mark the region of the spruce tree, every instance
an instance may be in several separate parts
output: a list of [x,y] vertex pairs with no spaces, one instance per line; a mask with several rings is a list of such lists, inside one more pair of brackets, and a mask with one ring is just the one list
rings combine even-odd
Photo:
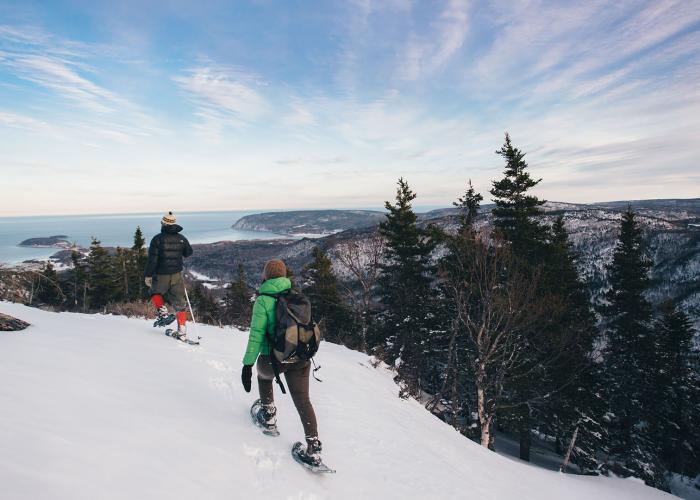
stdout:
[[[506,133],[504,145],[495,152],[505,160],[504,178],[493,182],[490,192],[496,205],[492,210],[496,232],[509,246],[515,258],[525,263],[529,268],[533,280],[538,279],[543,272],[548,234],[547,228],[540,223],[539,218],[543,213],[540,207],[546,202],[531,194],[530,190],[540,183],[541,179],[534,180],[528,171],[528,164],[524,159],[525,153],[512,145],[510,137]],[[531,430],[535,425],[532,402],[553,389],[544,386],[538,381],[547,378],[550,363],[543,363],[544,356],[538,355],[553,346],[561,346],[557,334],[563,331],[555,328],[551,319],[544,315],[540,324],[534,326],[524,335],[523,340],[528,346],[528,352],[532,353],[530,368],[526,368],[523,377],[514,377],[506,392],[514,409],[510,415],[501,415],[501,420],[516,428],[520,435],[520,459],[530,460]],[[544,297],[554,293],[545,286],[540,286],[539,296]],[[540,333],[544,330],[548,330],[547,339]],[[553,338],[556,342],[549,346]]]
[[528,166],[524,159],[525,153],[512,145],[509,135],[506,132],[504,145],[496,153],[506,161],[506,165],[503,179],[493,182],[493,186],[490,192],[496,205],[492,210],[495,227],[501,232],[504,239],[512,244],[515,254],[526,259],[533,257],[539,249],[534,243],[540,243],[545,238],[545,230],[536,218],[542,214],[541,206],[546,202],[527,192],[540,183],[541,179],[534,180],[527,171]]
[[[434,227],[433,237],[444,246],[445,252],[439,262],[438,271],[439,278],[435,309],[438,327],[431,332],[431,338],[436,345],[431,351],[436,355],[432,365],[437,372],[436,380],[431,380],[430,374],[425,378],[435,384],[433,403],[447,402],[446,408],[447,414],[441,416],[462,432],[474,438],[479,437],[474,428],[473,410],[475,406],[475,396],[474,376],[467,361],[474,358],[473,350],[460,328],[454,301],[455,289],[461,289],[463,281],[464,263],[473,259],[476,242],[472,224],[478,215],[483,196],[474,189],[470,179],[465,195],[452,204],[459,209],[460,229],[455,235]],[[427,406],[434,411],[434,404]]]
[[50,260],[46,262],[44,269],[39,273],[41,274],[37,296],[38,299],[45,304],[52,305],[57,305],[63,302],[64,295],[59,282],[58,276]]
[[433,242],[426,231],[419,228],[411,204],[416,195],[402,177],[398,182],[395,204],[386,201],[385,206],[388,211],[386,218],[380,225],[380,233],[386,240],[381,268],[382,273],[379,283],[380,298],[384,309],[379,330],[379,337],[374,339],[375,346],[381,345],[388,362],[392,363],[399,358],[398,373],[402,386],[402,395],[415,394],[419,389],[424,360],[423,343],[428,337],[429,326],[433,319],[430,313],[431,294],[430,283],[431,276],[430,254],[433,248]]
[[480,204],[483,200],[483,196],[475,190],[470,179],[468,182],[468,187],[463,197],[459,198],[457,202],[453,202],[453,205],[459,209],[460,213],[461,230],[471,230],[480,208]]
[[595,361],[595,346],[597,331],[588,293],[585,286],[580,280],[576,266],[576,257],[561,215],[553,222],[545,252],[546,264],[542,271],[542,289],[561,304],[541,333],[543,342],[538,342],[538,349],[550,348],[545,357],[550,360],[537,384],[551,392],[537,412],[537,426],[541,432],[556,437],[561,447],[565,448],[574,431],[578,428],[577,440],[572,459],[583,471],[592,472],[598,469],[597,453],[605,446],[606,428],[603,421],[605,410],[601,369]]
[[217,302],[207,290],[203,287],[201,283],[197,282],[190,294],[190,302],[196,316],[196,322],[215,325],[219,325],[222,314],[221,308]]
[[147,250],[145,246],[145,240],[139,225],[134,232],[133,244],[131,248],[130,285],[130,298],[136,300],[140,300],[146,297],[147,291],[144,282],[143,275],[147,259]]
[[349,312],[340,297],[336,278],[333,272],[331,259],[320,247],[316,246],[312,251],[313,261],[306,266],[304,273],[306,279],[303,290],[312,303],[315,320],[322,326],[325,339],[336,343],[342,343],[347,334],[351,333]]
[[223,316],[226,323],[245,328],[249,325],[252,310],[251,303],[251,293],[247,283],[244,269],[242,264],[238,264],[238,269],[237,278],[233,280],[228,289],[224,298],[224,307]]
[[131,278],[132,272],[132,262],[130,250],[119,247],[117,247],[115,255],[113,257],[112,268],[114,272],[114,278],[112,300],[119,302],[124,301],[129,301],[132,295],[130,286],[133,282]]
[[698,373],[693,365],[695,350],[692,342],[695,332],[687,315],[675,307],[670,300],[662,305],[662,316],[654,325],[657,342],[653,379],[654,399],[652,424],[656,440],[659,444],[662,462],[668,470],[691,477],[697,475],[700,470],[700,451],[698,447],[697,429],[695,425],[699,422],[700,412],[698,396],[700,395],[700,382]]
[[607,387],[610,410],[610,435],[611,451],[619,457],[618,462],[623,468],[620,472],[643,478],[647,484],[664,488],[664,472],[659,461],[659,448],[650,429],[651,407],[654,403],[652,372],[654,364],[655,339],[651,327],[652,307],[644,295],[649,286],[649,271],[652,264],[647,257],[643,235],[630,206],[623,214],[619,238],[608,271],[610,288],[606,295],[607,343],[606,368]]
[[87,271],[86,266],[82,261],[81,255],[76,250],[72,250],[71,257],[73,268],[71,272],[71,294],[74,307],[76,310],[81,309],[86,312],[88,306],[87,291]]
[[87,278],[89,294],[89,308],[101,308],[111,301],[114,295],[115,287],[115,273],[112,260],[107,250],[102,247],[100,241],[93,237],[87,259]]

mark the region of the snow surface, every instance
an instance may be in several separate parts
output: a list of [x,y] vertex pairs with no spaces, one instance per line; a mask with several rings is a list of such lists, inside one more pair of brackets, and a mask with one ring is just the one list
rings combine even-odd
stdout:
[[636,480],[566,475],[509,460],[476,445],[431,415],[417,401],[399,399],[390,371],[371,367],[367,356],[326,342],[318,356],[322,383],[312,382],[312,398],[317,412],[325,461],[339,472],[335,475],[315,476],[295,463],[288,452],[293,442],[302,438],[302,428],[289,397],[277,393],[280,438],[265,437],[250,423],[249,408],[258,393],[242,391],[239,373],[247,334],[229,328],[198,327],[203,345],[189,346],[169,338],[150,326],[150,321],[113,316],[52,313],[2,301],[0,311],[32,323],[26,331],[0,334],[0,498],[10,500],[35,499],[297,499],[459,499],[606,500],[673,498]]

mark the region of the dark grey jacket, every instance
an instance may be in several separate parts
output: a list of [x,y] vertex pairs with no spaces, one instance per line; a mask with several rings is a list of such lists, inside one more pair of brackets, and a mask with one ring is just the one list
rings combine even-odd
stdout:
[[148,259],[144,274],[147,278],[156,275],[165,275],[174,274],[182,271],[183,267],[183,258],[191,256],[193,251],[189,242],[183,235],[179,234],[183,228],[176,224],[171,225],[163,225],[159,234],[153,237],[150,243],[148,254]]

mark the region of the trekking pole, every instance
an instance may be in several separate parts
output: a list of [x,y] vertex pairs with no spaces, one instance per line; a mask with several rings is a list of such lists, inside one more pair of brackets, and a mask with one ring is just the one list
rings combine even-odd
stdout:
[[183,286],[187,303],[189,308],[192,319],[193,324],[195,327],[195,333],[197,334],[197,338],[201,340],[201,336],[198,335],[198,331],[196,319],[190,302],[186,287],[183,282]]

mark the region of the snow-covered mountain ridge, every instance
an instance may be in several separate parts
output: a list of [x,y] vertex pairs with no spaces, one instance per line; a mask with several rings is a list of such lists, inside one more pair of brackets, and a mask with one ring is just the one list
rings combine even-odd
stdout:
[[417,401],[400,399],[390,371],[372,366],[367,356],[326,342],[319,354],[321,383],[312,382],[311,392],[318,416],[325,460],[339,471],[335,476],[314,476],[292,461],[288,448],[303,432],[289,397],[277,394],[281,435],[278,439],[262,436],[250,422],[248,410],[256,392],[244,393],[239,380],[240,360],[245,349],[246,333],[227,328],[197,327],[203,344],[195,348],[168,338],[144,320],[111,316],[48,312],[2,301],[0,311],[33,324],[22,332],[0,333],[0,403],[0,482],[3,499],[171,499],[430,499],[557,499],[635,500],[673,498],[636,480],[568,475],[548,471],[486,451],[428,413]]

